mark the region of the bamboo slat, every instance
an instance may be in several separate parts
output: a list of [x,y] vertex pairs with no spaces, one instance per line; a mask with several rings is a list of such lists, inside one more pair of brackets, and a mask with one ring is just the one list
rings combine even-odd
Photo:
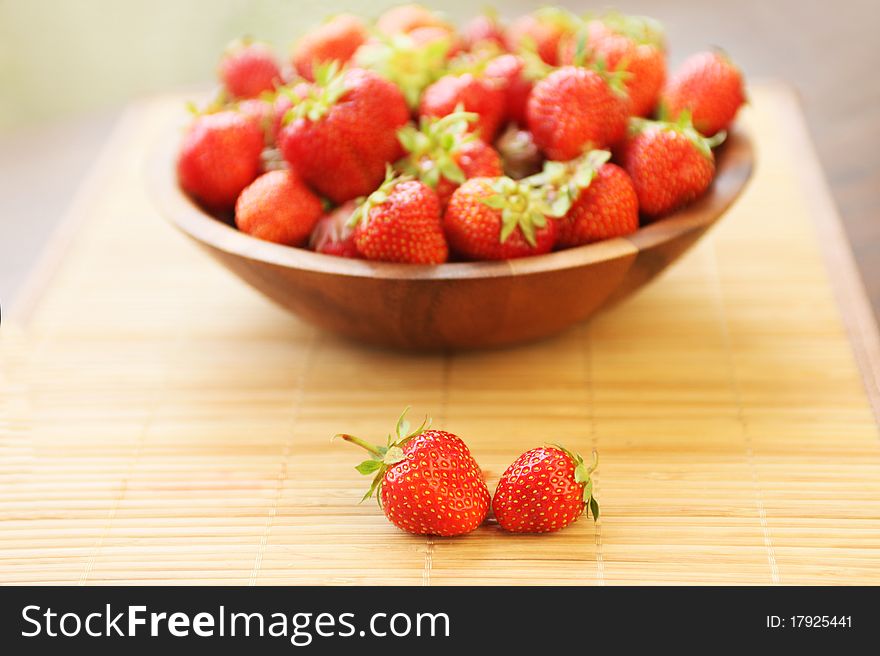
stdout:
[[[142,181],[143,158],[150,145],[183,108],[177,96],[140,102],[126,114],[74,206],[51,260],[14,316],[0,328],[0,577],[3,583],[348,584],[880,584],[880,443],[869,395],[876,395],[876,331],[851,311],[859,300],[829,201],[803,130],[791,92],[775,84],[756,86],[744,118],[756,139],[757,173],[745,195],[719,226],[679,263],[637,297],[555,339],[513,350],[441,356],[403,354],[365,348],[319,332],[269,304],[196,250],[156,214]],[[489,524],[460,539],[418,538],[396,530],[373,504],[356,504],[366,482],[352,469],[360,454],[328,437],[340,430],[381,438],[405,404],[468,440],[491,486],[518,453],[548,440],[602,455],[595,488],[604,516],[548,536],[513,536]]]

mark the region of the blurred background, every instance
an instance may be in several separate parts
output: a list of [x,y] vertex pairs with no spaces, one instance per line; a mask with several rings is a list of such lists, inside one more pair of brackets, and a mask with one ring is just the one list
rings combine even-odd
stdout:
[[[349,11],[374,16],[397,1],[263,0],[0,0],[0,302],[6,306],[21,286],[125,105],[138,97],[212,80],[218,58],[227,41],[244,33],[269,42],[285,54],[298,35],[330,13]],[[834,3],[791,0],[619,0],[613,3],[573,1],[555,3],[579,12],[609,8],[654,16],[666,24],[672,67],[691,52],[713,45],[723,46],[751,79],[773,77],[789,81],[800,93],[808,122],[878,317],[880,313],[880,82],[876,68],[880,60],[880,40],[877,36],[880,7],[879,0],[840,0]],[[480,11],[484,3],[465,0],[424,2],[459,22]],[[510,0],[497,4],[502,17],[510,17],[548,3]]]

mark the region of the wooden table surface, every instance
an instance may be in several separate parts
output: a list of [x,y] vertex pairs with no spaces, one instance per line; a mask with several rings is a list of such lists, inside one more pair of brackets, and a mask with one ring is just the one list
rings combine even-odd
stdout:
[[[0,332],[0,581],[12,583],[456,584],[548,584],[712,583],[747,584],[880,583],[880,442],[877,421],[880,353],[876,329],[793,94],[785,87],[766,83],[753,88],[753,104],[742,118],[757,142],[757,172],[747,192],[718,226],[664,276],[630,301],[559,337],[526,347],[485,353],[416,356],[370,349],[321,333],[279,310],[225,272],[159,218],[143,186],[144,152],[182,110],[176,98],[156,98],[129,109],[79,195],[46,261]],[[359,454],[328,439],[340,430],[382,437],[402,407],[409,404],[468,441],[491,486],[516,454],[548,440],[602,454],[595,489],[604,513],[597,525],[585,519],[559,533],[542,536],[510,536],[491,523],[461,539],[407,536],[389,524],[373,504],[357,504],[365,482],[353,469]]]

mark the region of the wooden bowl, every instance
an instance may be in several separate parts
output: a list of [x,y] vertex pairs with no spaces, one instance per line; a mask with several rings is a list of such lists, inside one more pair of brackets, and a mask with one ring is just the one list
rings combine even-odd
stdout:
[[368,343],[406,349],[428,350],[485,348],[517,344],[553,335],[634,293],[683,253],[731,206],[751,176],[754,156],[749,137],[737,129],[717,151],[717,176],[708,192],[695,203],[674,214],[643,227],[631,235],[543,255],[500,262],[451,263],[435,266],[392,264],[336,257],[262,241],[240,232],[203,211],[177,185],[175,164],[180,132],[172,132],[158,143],[147,167],[149,186],[160,208],[171,222],[247,283],[298,316],[322,328]]

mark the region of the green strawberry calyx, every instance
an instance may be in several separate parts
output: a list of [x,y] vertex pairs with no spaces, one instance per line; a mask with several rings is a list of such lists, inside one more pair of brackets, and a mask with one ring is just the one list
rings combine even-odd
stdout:
[[614,69],[609,68],[604,57],[600,56],[596,56],[588,67],[600,75],[616,95],[623,97],[628,97],[628,92],[626,88],[626,83],[631,79],[632,75],[628,70],[629,63],[629,57],[626,56],[620,59]]
[[396,172],[390,164],[386,164],[386,176],[381,186],[365,198],[361,198],[357,199],[357,207],[347,222],[347,226],[352,228],[362,222],[365,227],[369,222],[372,209],[387,202],[392,191],[396,186],[402,182],[412,180],[414,176],[406,175],[402,175]]
[[599,503],[593,495],[593,481],[591,475],[598,465],[598,453],[593,449],[592,456],[590,465],[587,465],[581,456],[570,451],[564,447],[558,444],[551,445],[564,452],[573,462],[575,466],[574,478],[577,483],[583,485],[583,498],[584,510],[589,506],[594,522],[598,520],[599,514]]
[[631,116],[628,127],[628,132],[631,137],[652,130],[670,131],[683,135],[696,147],[699,152],[709,159],[713,159],[712,149],[722,144],[728,135],[723,130],[710,137],[706,137],[699,133],[693,125],[690,109],[681,111],[675,121],[662,120],[666,115],[665,107],[660,109],[661,120],[651,120]]
[[457,155],[464,144],[475,140],[476,136],[468,131],[470,125],[478,119],[478,114],[458,110],[441,118],[421,117],[419,129],[412,125],[405,126],[398,131],[398,139],[408,154],[395,164],[395,168],[420,180],[435,189],[442,178],[461,185],[466,177],[457,162]]
[[536,229],[547,227],[547,221],[564,217],[570,208],[570,203],[561,196],[554,196],[545,189],[533,185],[523,180],[517,181],[505,176],[494,178],[490,184],[494,194],[480,199],[483,204],[501,212],[501,227],[499,239],[503,244],[518,227],[523,236],[531,247],[536,247]]
[[285,114],[282,123],[286,125],[298,119],[305,119],[312,122],[320,120],[339,100],[348,90],[345,79],[345,69],[339,65],[338,61],[334,60],[328,63],[314,67],[315,83],[309,86],[308,94],[304,97],[300,97],[283,87],[280,92],[287,92],[294,104]]
[[568,162],[546,161],[542,171],[526,178],[522,181],[542,190],[560,207],[567,203],[569,209],[578,199],[583,191],[588,188],[599,171],[611,159],[611,153],[606,150],[590,150],[581,156]]
[[441,76],[445,70],[446,56],[452,44],[451,39],[440,39],[419,45],[409,36],[405,34],[386,35],[378,32],[372,35],[372,40],[359,49],[355,61],[356,65],[375,71],[379,75],[396,84],[401,90],[410,108],[414,108],[418,106],[422,91]]
[[385,445],[374,445],[362,439],[349,434],[339,434],[335,437],[360,446],[369,452],[370,457],[354,468],[362,475],[374,475],[369,489],[360,501],[362,502],[370,498],[375,494],[380,507],[382,506],[381,497],[381,489],[387,470],[392,466],[402,461],[406,458],[403,448],[408,442],[430,428],[431,420],[427,415],[421,425],[412,431],[406,415],[410,409],[409,405],[403,411],[399,417],[393,433],[388,434]]

